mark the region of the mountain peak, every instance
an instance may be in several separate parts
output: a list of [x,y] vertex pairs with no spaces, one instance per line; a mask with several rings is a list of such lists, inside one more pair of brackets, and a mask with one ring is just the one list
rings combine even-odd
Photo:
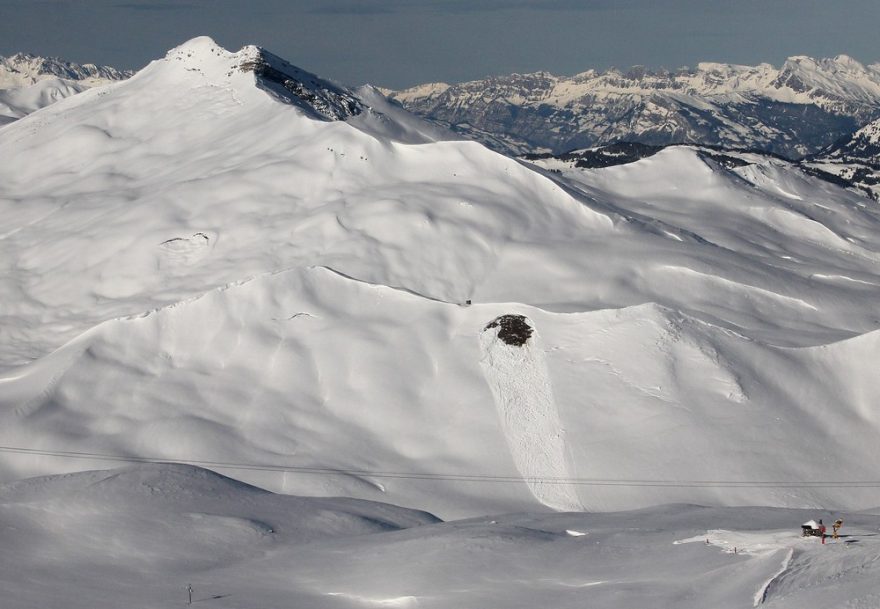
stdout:
[[235,53],[228,51],[207,36],[201,36],[187,41],[180,45],[168,51],[164,60],[171,63],[180,62],[187,71],[199,73],[210,78],[223,78],[228,77],[241,59],[242,51]]
[[195,37],[186,41],[167,52],[166,56],[172,56],[181,53],[193,54],[214,53],[219,50],[226,51],[209,36],[204,35]]
[[859,73],[867,71],[865,65],[852,57],[844,54],[840,54],[831,58],[815,58],[807,56],[793,56],[788,58],[784,63],[781,71],[792,70],[807,70],[832,74],[842,71]]
[[282,102],[298,106],[314,117],[326,120],[344,120],[362,112],[367,108],[351,91],[299,68],[258,46],[248,44],[235,53],[226,50],[208,36],[200,36],[184,43],[168,52],[165,59],[169,62],[181,62],[185,70],[200,73],[209,78],[227,81],[239,73],[252,73],[257,86]]
[[847,68],[851,68],[856,70],[861,71],[865,70],[865,65],[860,62],[852,57],[845,54],[839,54],[832,59],[833,62],[839,66]]

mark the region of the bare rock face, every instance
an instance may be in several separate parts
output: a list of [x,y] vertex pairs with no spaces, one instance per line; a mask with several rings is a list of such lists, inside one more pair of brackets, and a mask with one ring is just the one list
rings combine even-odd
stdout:
[[526,344],[533,334],[533,329],[525,316],[516,314],[508,314],[497,317],[484,328],[487,330],[493,328],[500,327],[498,334],[498,338],[509,345],[520,347]]
[[358,98],[346,89],[303,70],[260,48],[252,47],[238,67],[244,72],[254,72],[259,86],[283,101],[296,105],[325,120],[343,120],[361,114],[366,108]]

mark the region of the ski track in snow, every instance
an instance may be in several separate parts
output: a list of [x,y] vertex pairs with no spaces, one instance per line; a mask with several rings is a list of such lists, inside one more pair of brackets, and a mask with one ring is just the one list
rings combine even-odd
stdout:
[[359,602],[368,605],[384,607],[413,607],[418,605],[418,598],[414,596],[404,596],[388,598],[370,598],[363,596],[340,592],[327,592],[327,596],[336,596]]
[[498,337],[498,328],[484,330],[481,335],[482,358],[480,363],[491,390],[502,422],[502,428],[516,466],[535,498],[546,506],[563,511],[581,511],[583,507],[571,487],[565,484],[542,482],[545,478],[570,478],[566,464],[564,434],[554,398],[546,362],[542,351],[536,346],[537,332],[533,329],[532,337],[522,346],[508,345]]
[[771,588],[776,580],[784,573],[786,572],[791,562],[794,555],[794,548],[789,548],[784,558],[780,569],[759,589],[754,598],[754,607],[757,607],[766,601]]

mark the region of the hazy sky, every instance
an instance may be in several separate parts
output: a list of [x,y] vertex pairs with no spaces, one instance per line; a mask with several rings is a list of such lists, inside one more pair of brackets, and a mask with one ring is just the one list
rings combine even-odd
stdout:
[[568,75],[589,69],[638,65],[673,68],[705,60],[750,64],[766,62],[778,65],[790,55],[832,56],[844,53],[866,63],[880,62],[880,0],[249,0],[0,0],[0,56],[20,51],[136,69],[191,37],[208,34],[229,50],[255,43],[310,71],[350,85],[369,83],[397,88],[430,81],[456,82],[497,74],[543,70]]

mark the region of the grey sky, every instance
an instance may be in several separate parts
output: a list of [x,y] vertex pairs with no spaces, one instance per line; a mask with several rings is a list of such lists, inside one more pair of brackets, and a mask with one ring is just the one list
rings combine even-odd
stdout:
[[20,51],[136,69],[180,43],[197,35],[208,35],[232,51],[250,42],[264,47],[303,68],[349,85],[369,83],[397,88],[430,81],[456,82],[497,74],[546,70],[558,74],[571,74],[591,68],[626,67],[637,64],[673,68],[706,60],[749,64],[768,62],[778,65],[789,55],[833,56],[844,52],[867,64],[880,61],[877,25],[880,21],[880,0],[288,0],[0,0],[0,56]]

